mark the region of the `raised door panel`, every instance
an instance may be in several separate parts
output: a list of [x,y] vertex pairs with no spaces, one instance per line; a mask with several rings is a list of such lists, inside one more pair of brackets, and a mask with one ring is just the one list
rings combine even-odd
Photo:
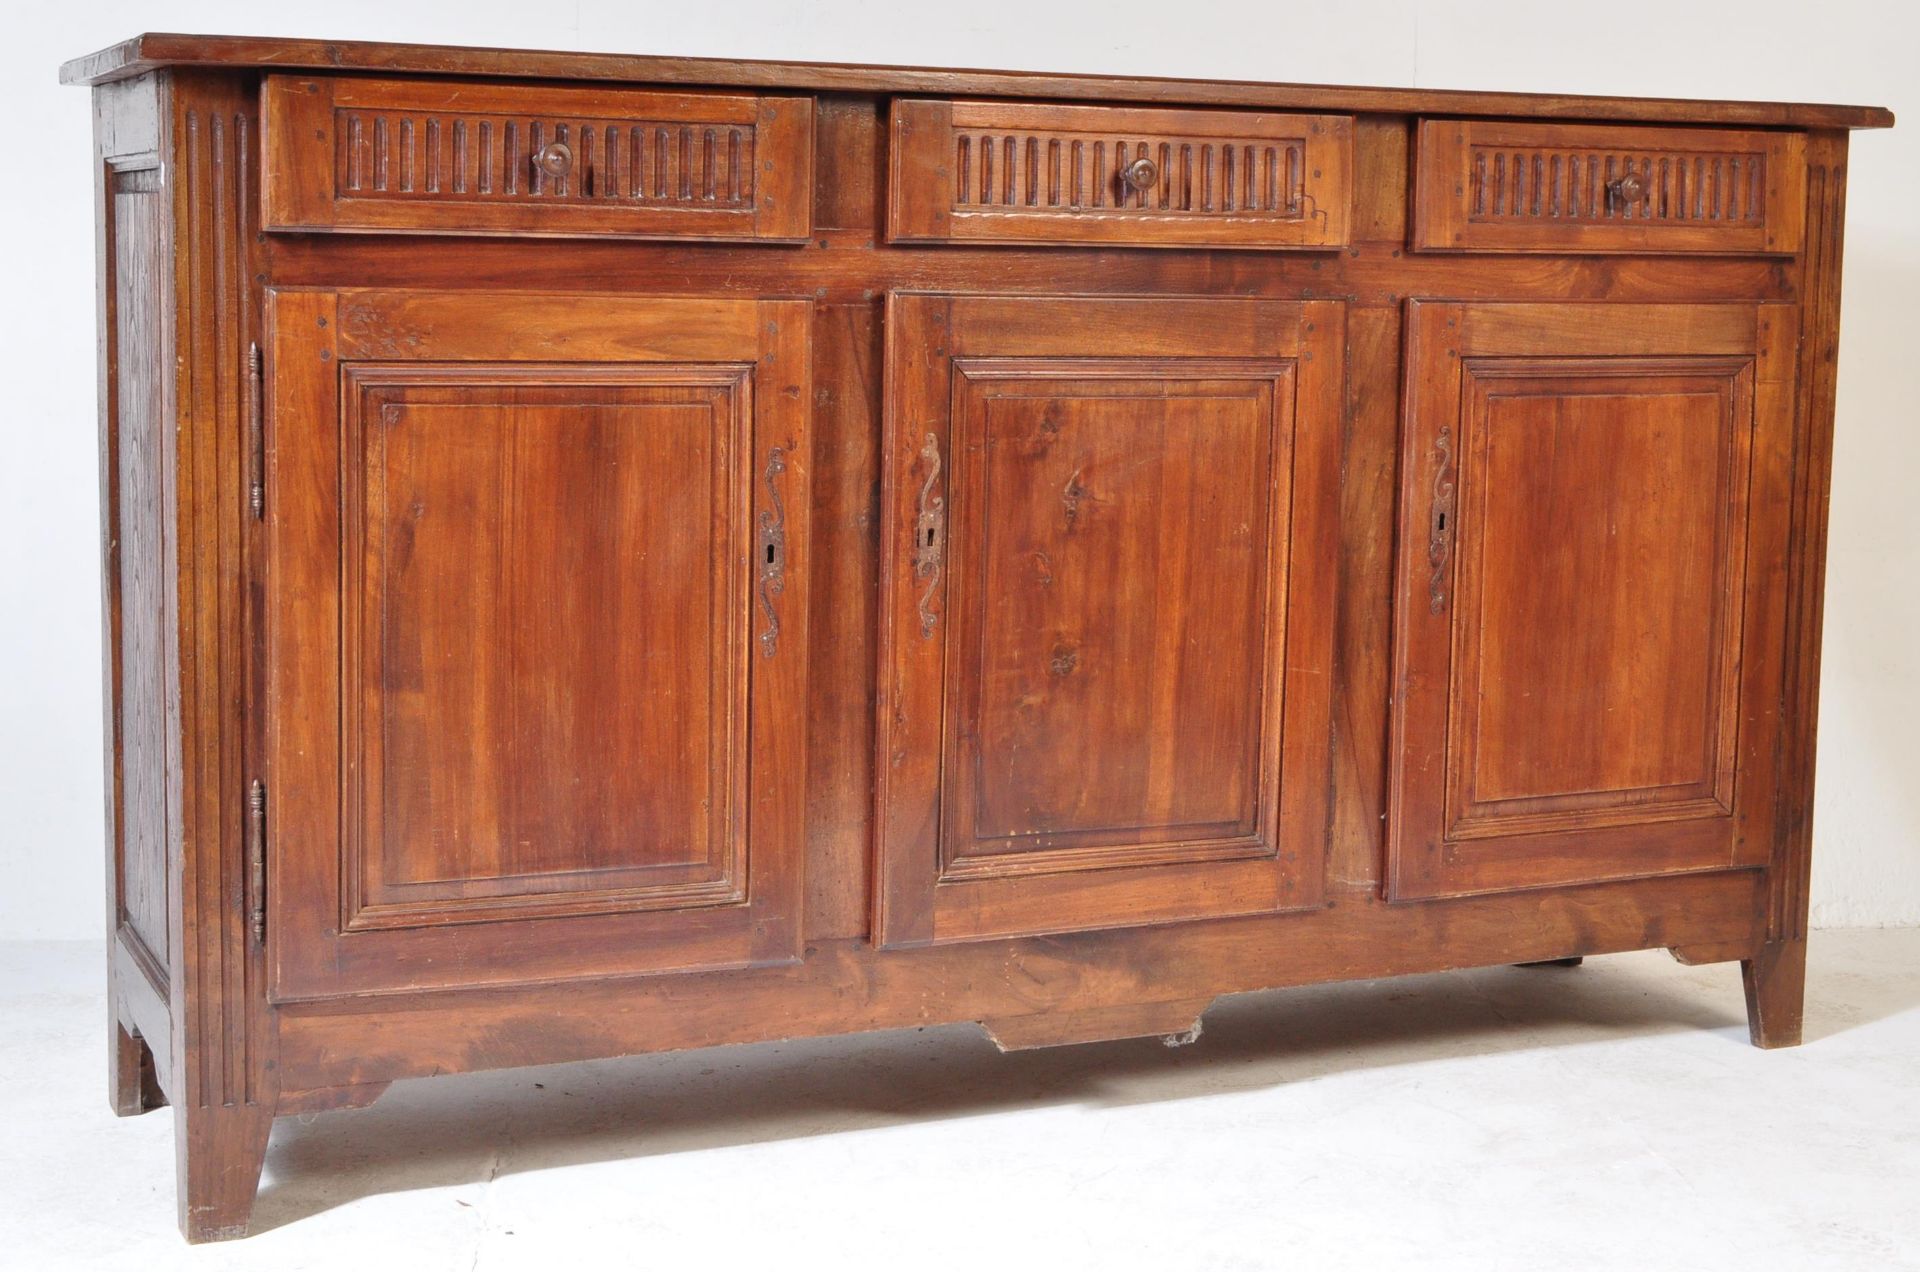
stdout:
[[170,294],[167,191],[158,168],[110,169],[106,182],[110,281],[109,423],[107,432],[105,532],[108,585],[108,639],[110,834],[118,837],[112,856],[113,932],[130,946],[153,984],[167,986],[173,951],[169,915],[182,828],[178,791],[183,756],[169,718],[178,712],[179,645],[168,622],[175,605],[167,593],[173,541],[175,450],[168,429],[174,392],[168,368]]
[[946,799],[947,877],[1041,870],[1077,861],[1191,858],[1206,843],[1218,851],[1259,850],[1261,813],[1272,813],[1272,784],[1261,782],[1262,725],[1278,720],[1260,691],[1284,630],[1271,586],[1286,539],[1283,474],[1290,444],[1291,365],[1280,361],[1206,369],[1176,360],[1081,361],[1013,359],[956,366],[954,508],[977,516],[948,524],[954,576],[947,595],[959,656],[950,679]]
[[1325,662],[1330,648],[1330,481],[1337,459],[1339,305],[1159,299],[1062,300],[900,295],[890,303],[888,497],[895,539],[886,559],[878,932],[888,945],[1117,926],[1314,905],[1319,900],[1326,746]]
[[346,455],[344,731],[348,741],[347,930],[598,909],[678,908],[741,898],[748,632],[738,599],[747,593],[750,474],[750,381],[742,368],[477,368],[441,363],[347,368],[344,398]]
[[[708,302],[596,300],[593,319],[563,317],[554,298],[395,293],[278,293],[272,298],[273,460],[269,493],[272,602],[273,965],[281,997],[739,964],[793,956],[797,931],[803,591],[806,309],[786,302],[727,302],[729,321],[704,326]],[[698,324],[675,348],[646,348],[651,324]],[[511,354],[480,311],[522,328],[526,361]],[[549,360],[541,346],[569,345],[574,361]]]
[[1784,558],[1793,311],[1787,306],[1417,305],[1411,315],[1393,767],[1389,835],[1393,895],[1421,897],[1735,866],[1764,860],[1769,820],[1764,765],[1775,736],[1782,628],[1779,565]]

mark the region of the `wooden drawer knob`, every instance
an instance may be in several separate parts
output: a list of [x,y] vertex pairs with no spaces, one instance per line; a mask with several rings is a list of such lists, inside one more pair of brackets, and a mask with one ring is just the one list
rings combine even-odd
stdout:
[[1647,193],[1647,186],[1642,176],[1637,173],[1630,173],[1609,182],[1606,187],[1609,198],[1616,209],[1626,207],[1643,201]]
[[573,150],[565,143],[556,141],[545,144],[533,155],[533,163],[538,170],[550,177],[565,177],[571,170],[574,160]]
[[1126,185],[1134,190],[1144,192],[1153,188],[1158,183],[1159,171],[1156,163],[1150,158],[1142,157],[1131,162],[1123,169],[1122,176]]

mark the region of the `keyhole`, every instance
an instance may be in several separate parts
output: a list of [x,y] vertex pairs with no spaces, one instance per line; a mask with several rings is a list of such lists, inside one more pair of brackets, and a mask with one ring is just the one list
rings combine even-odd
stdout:
[[775,564],[776,550],[775,545],[769,543],[766,547],[766,564],[770,566]]
[[925,532],[925,547],[930,548],[934,546],[936,531],[933,527],[928,527]]
[[1437,529],[1442,532],[1446,530],[1447,515],[1444,511],[1438,514],[1437,523]]

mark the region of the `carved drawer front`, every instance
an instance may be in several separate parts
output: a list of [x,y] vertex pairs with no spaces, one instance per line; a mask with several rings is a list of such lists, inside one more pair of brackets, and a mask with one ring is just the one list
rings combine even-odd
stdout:
[[1805,176],[1804,139],[1798,134],[1682,128],[1632,128],[1425,119],[1419,126],[1413,245],[1419,251],[1794,253],[1802,242]]
[[1343,116],[1202,110],[1177,110],[991,101],[902,99],[892,105],[889,231],[895,241],[988,241],[1018,243],[1234,248],[1333,248],[1348,242],[1352,160],[1352,119]]
[[266,80],[264,221],[269,230],[595,236],[724,240],[799,240],[809,234],[812,172],[812,101],[808,97],[485,84],[458,81],[272,76]]

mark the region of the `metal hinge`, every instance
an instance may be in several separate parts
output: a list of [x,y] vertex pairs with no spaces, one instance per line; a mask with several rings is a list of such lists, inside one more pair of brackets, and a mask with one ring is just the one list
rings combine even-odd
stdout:
[[266,886],[265,864],[267,791],[263,781],[255,779],[248,790],[248,898],[250,930],[256,943],[264,943],[266,916],[265,898]]
[[264,512],[264,450],[262,356],[258,342],[249,344],[248,359],[248,462],[249,504],[251,516],[256,520],[262,519]]

